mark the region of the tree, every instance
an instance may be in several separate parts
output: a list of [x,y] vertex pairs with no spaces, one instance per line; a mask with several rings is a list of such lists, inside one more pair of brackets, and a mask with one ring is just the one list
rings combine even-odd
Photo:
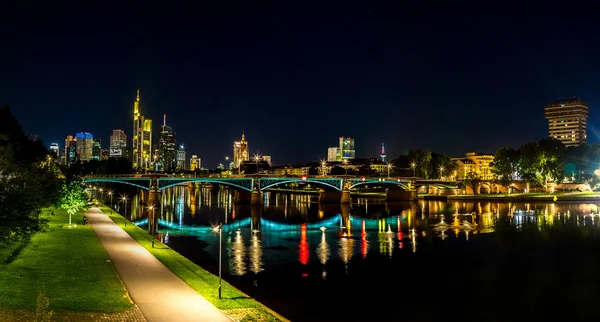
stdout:
[[493,174],[498,177],[498,180],[501,185],[507,187],[512,183],[515,178],[515,174],[519,172],[519,154],[517,150],[508,147],[504,147],[497,150],[494,156],[494,160],[491,165]]
[[554,181],[560,184],[564,178],[564,158],[565,148],[561,141],[553,139],[541,139],[538,144],[538,163],[540,179],[546,188],[547,188],[548,181]]
[[467,174],[463,183],[466,186],[471,186],[473,191],[473,194],[478,194],[478,189],[480,182],[481,184],[481,178],[476,172],[472,171],[468,173]]
[[431,161],[433,173],[432,172],[432,177],[441,178],[445,173],[445,177],[452,176],[457,169],[458,169],[458,165],[453,161],[445,154],[432,153]]
[[418,174],[422,176],[423,178],[428,179],[432,173],[433,168],[431,163],[432,159],[432,152],[427,150],[413,149],[409,151],[408,156],[411,163],[414,163]]
[[57,192],[61,180],[56,166],[48,156],[48,152],[41,141],[31,141],[25,135],[21,126],[11,112],[9,107],[2,107],[0,113],[0,243],[7,243],[27,238],[35,232],[43,231],[47,224],[48,220],[40,217],[42,208],[51,206],[56,200],[58,196]]
[[80,180],[70,180],[72,181],[65,182],[62,187],[61,192],[59,203],[59,207],[66,210],[69,215],[69,225],[71,225],[71,216],[80,210],[88,210],[88,196],[84,189],[84,187]]

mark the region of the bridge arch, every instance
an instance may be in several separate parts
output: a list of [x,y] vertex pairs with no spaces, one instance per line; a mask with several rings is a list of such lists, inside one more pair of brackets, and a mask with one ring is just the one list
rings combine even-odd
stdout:
[[379,184],[391,186],[397,186],[402,188],[402,189],[407,191],[412,190],[403,182],[388,180],[364,180],[366,181],[353,182],[349,189],[352,189],[362,185],[375,184]]
[[82,182],[85,183],[114,183],[123,184],[136,187],[142,189],[146,190],[150,190],[151,186],[151,178],[116,178],[107,177],[105,178],[84,178]]
[[249,178],[212,178],[206,177],[208,178],[160,178],[157,180],[158,190],[161,190],[175,186],[190,183],[212,183],[219,184],[242,190],[252,192],[254,186],[253,179]]
[[259,187],[261,191],[267,189],[277,186],[292,183],[311,183],[319,185],[339,191],[341,191],[343,187],[343,180],[336,178],[268,178],[268,179],[262,177],[259,181]]

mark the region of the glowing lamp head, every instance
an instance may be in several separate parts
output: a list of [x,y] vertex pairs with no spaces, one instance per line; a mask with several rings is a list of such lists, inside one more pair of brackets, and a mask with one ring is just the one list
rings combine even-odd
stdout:
[[401,179],[399,178],[398,177],[397,182],[401,182]]
[[301,177],[302,181],[306,181],[307,179],[307,177],[305,176],[303,176]]
[[365,182],[366,180],[365,176],[364,178],[363,176],[361,179],[362,182]]

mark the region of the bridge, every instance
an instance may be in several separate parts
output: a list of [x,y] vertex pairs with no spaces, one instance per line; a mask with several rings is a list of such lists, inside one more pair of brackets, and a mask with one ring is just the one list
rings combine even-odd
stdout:
[[88,176],[83,178],[83,183],[111,183],[128,185],[155,193],[174,186],[201,183],[222,185],[233,189],[236,194],[236,203],[248,203],[257,205],[262,204],[262,192],[280,186],[291,184],[308,184],[313,185],[321,189],[319,197],[320,202],[329,203],[350,203],[350,190],[355,191],[369,186],[386,187],[386,201],[396,201],[417,200],[416,188],[423,186],[432,186],[442,190],[458,189],[458,183],[449,181],[400,178],[377,178],[344,176],[338,177],[309,176],[293,177],[275,177],[259,176],[237,177],[185,176],[150,174],[149,175],[120,175]]

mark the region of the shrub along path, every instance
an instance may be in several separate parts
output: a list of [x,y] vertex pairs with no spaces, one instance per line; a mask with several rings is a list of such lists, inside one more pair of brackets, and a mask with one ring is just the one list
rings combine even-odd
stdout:
[[[31,313],[35,314],[37,296],[43,291],[50,302],[49,309],[54,311],[53,319],[58,321],[79,320],[92,320],[97,317],[110,317],[104,313],[121,312],[125,310],[136,310],[127,292],[107,254],[93,229],[87,225],[68,226],[68,213],[59,209],[53,209],[57,216],[49,216],[50,209],[43,211],[43,216],[51,220],[45,232],[35,234],[30,240],[6,245],[0,245],[0,320],[27,320]],[[72,223],[81,223],[83,213],[76,213],[72,218]]]

